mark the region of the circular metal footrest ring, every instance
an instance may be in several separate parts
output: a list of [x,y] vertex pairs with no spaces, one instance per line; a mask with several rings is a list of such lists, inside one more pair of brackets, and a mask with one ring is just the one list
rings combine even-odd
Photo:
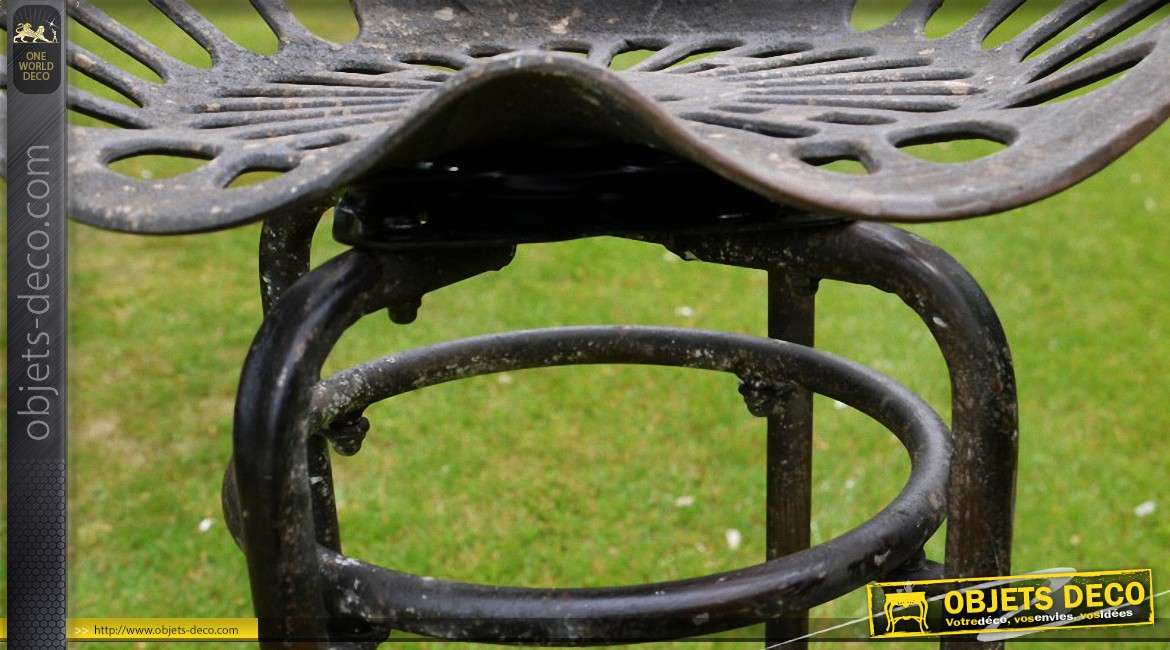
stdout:
[[854,363],[811,348],[771,339],[695,330],[637,327],[577,327],[515,332],[444,343],[383,358],[344,371],[318,383],[313,398],[314,411],[323,424],[375,402],[416,389],[467,377],[520,369],[581,364],[653,364],[729,372],[740,376],[794,382],[865,412],[895,434],[909,452],[912,468],[906,485],[886,508],[854,529],[818,546],[747,568],[691,579],[611,588],[539,589],[474,585],[412,575],[367,564],[322,547],[319,554],[329,612],[338,618],[357,619],[431,637],[482,642],[572,645],[597,645],[686,638],[752,625],[827,602],[886,574],[913,556],[943,521],[950,459],[949,431],[934,411],[913,393],[885,376]]

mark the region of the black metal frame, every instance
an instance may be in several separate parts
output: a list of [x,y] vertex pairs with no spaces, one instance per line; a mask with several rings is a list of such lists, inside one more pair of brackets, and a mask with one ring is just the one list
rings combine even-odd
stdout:
[[[949,370],[952,399],[951,418],[955,449],[949,492],[945,576],[954,577],[1009,575],[1010,566],[1018,443],[1018,415],[1014,370],[1006,336],[990,302],[972,276],[948,253],[917,236],[883,224],[858,223],[785,231],[783,237],[762,241],[751,233],[722,238],[668,236],[660,240],[682,256],[767,270],[769,274],[769,335],[811,344],[813,335],[813,297],[817,280],[824,279],[867,285],[897,295],[918,314],[935,339]],[[776,536],[776,551],[769,540],[769,553],[789,552],[807,546],[811,479],[811,416],[770,418],[769,424],[769,499],[769,533]],[[805,619],[775,625],[769,638],[796,638],[808,628]],[[790,397],[803,412],[809,408],[807,397],[797,394]],[[968,642],[951,639],[942,645],[955,648]],[[773,443],[782,455],[773,455]]]
[[[880,224],[843,223],[793,228],[728,226],[723,232],[641,232],[630,236],[659,243],[684,257],[769,271],[769,336],[801,345],[767,344],[764,339],[689,331],[630,329],[536,331],[444,344],[367,364],[319,382],[320,365],[340,333],[364,314],[387,307],[397,322],[410,322],[424,293],[509,263],[513,246],[352,251],[307,274],[310,242],[319,211],[310,210],[300,219],[266,224],[261,247],[261,277],[268,314],[245,365],[236,410],[235,456],[225,484],[225,512],[248,558],[255,604],[271,647],[312,646],[321,637],[377,640],[392,627],[445,638],[507,642],[596,644],[684,637],[768,621],[767,636],[773,641],[799,638],[807,631],[806,609],[881,576],[938,577],[943,568],[924,559],[920,546],[937,524],[930,503],[923,502],[898,524],[916,523],[914,536],[881,515],[862,526],[882,529],[886,542],[862,534],[807,550],[810,515],[811,390],[832,393],[851,372],[868,378],[836,395],[890,425],[887,416],[864,402],[865,391],[914,402],[914,398],[891,381],[812,350],[814,297],[820,279],[866,284],[897,294],[921,316],[940,346],[951,374],[955,441],[945,508],[948,518],[946,576],[999,575],[1009,573],[1016,450],[1016,402],[1010,353],[995,313],[974,280],[946,253],[914,235]],[[768,419],[768,563],[740,571],[732,589],[713,577],[676,585],[631,587],[611,590],[523,590],[429,581],[364,564],[341,555],[326,440],[352,454],[368,427],[360,415],[367,404],[420,386],[510,368],[588,362],[672,363],[737,372],[749,410]],[[943,496],[912,477],[907,489],[937,500]],[[759,373],[768,355],[792,357]],[[919,425],[930,421],[929,411],[918,412]],[[950,648],[968,643],[962,639],[944,642]],[[810,576],[811,566],[833,567]],[[916,457],[915,473],[926,466]]]

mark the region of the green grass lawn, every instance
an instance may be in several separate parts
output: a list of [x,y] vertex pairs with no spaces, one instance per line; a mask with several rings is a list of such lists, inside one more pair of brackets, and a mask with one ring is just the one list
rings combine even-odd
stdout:
[[[353,556],[408,571],[471,581],[538,586],[597,586],[693,576],[757,563],[764,555],[764,423],[747,415],[730,376],[652,368],[592,367],[525,371],[425,389],[370,409],[374,429],[361,455],[335,461],[344,544]],[[1163,494],[1170,468],[1170,343],[1170,275],[1165,251],[1170,250],[1170,129],[1165,127],[1109,168],[1070,192],[996,218],[912,228],[964,262],[997,305],[1016,358],[1021,408],[1021,450],[1014,566],[1018,570],[1153,567],[1156,590],[1170,575],[1170,499]],[[218,488],[230,447],[234,389],[247,347],[260,321],[256,266],[257,226],[193,237],[141,238],[73,226],[71,236],[70,615],[75,616],[249,616],[246,568],[221,519]],[[347,334],[328,365],[335,370],[385,353],[464,336],[521,328],[594,323],[663,324],[758,334],[765,332],[765,274],[679,260],[659,247],[610,238],[523,247],[511,267],[429,295],[415,324],[397,327],[381,315],[365,319]],[[901,487],[909,466],[894,439],[857,413],[821,399],[817,404],[813,537],[822,542],[872,517]],[[949,395],[945,369],[926,330],[896,298],[868,289],[826,282],[819,296],[818,345],[897,378],[946,414]],[[195,61],[199,54],[130,3],[97,3]],[[241,12],[209,1],[234,37],[264,49],[268,35]],[[818,609],[817,617],[863,616],[863,592]],[[332,22],[323,2],[302,1],[318,28],[353,34],[351,25]],[[325,223],[318,234],[317,263],[340,252]],[[1138,517],[1133,509],[1147,499],[1157,502],[1153,515]],[[729,530],[740,531],[742,545],[729,547]],[[941,532],[929,548],[941,560]]]

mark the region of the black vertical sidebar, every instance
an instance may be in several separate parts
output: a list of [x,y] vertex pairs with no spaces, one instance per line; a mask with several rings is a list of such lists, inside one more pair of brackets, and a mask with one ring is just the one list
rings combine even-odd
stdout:
[[64,0],[16,0],[5,2],[8,49],[6,87],[7,243],[7,619],[8,645],[13,648],[66,648],[66,226],[65,29]]

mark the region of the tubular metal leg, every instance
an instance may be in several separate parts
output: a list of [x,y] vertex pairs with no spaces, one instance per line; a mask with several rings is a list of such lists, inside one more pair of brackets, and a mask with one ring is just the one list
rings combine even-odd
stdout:
[[[298,214],[267,221],[262,226],[259,255],[260,284],[262,304],[265,315],[271,312],[280,296],[309,270],[313,236],[327,205],[311,206]],[[311,435],[307,442],[308,467],[312,492],[314,520],[319,543],[341,553],[339,524],[336,509],[334,483],[328,442],[323,435]]]
[[[1009,347],[995,311],[975,280],[953,257],[920,237],[883,224],[857,222],[814,228],[735,234],[722,237],[676,235],[652,238],[675,251],[707,261],[869,285],[897,295],[921,317],[939,346],[948,367],[952,391],[952,427],[955,439],[955,454],[949,488],[945,575],[952,577],[1009,575],[1018,444],[1018,421],[1014,373]],[[973,644],[968,640],[947,640],[942,645],[947,648],[995,648],[1003,644]]]
[[262,228],[259,250],[259,270],[262,304],[265,315],[269,312],[283,293],[309,271],[313,235],[328,205],[319,204],[307,208],[296,214],[284,215],[279,218],[265,221]]
[[[258,257],[262,313],[268,314],[284,291],[309,271],[313,235],[329,204],[310,205],[296,214],[289,214],[263,222]],[[310,475],[316,477],[314,495],[314,511],[319,542],[340,552],[340,542],[333,493],[333,481],[327,444],[320,436],[314,436],[309,440]],[[229,528],[238,545],[243,546],[240,530],[240,510],[237,501],[234,462],[231,458],[225,473],[222,492],[223,510]]]
[[[810,546],[813,417],[812,410],[812,392],[801,386],[791,384],[779,398],[776,410],[767,418],[766,553],[769,560],[802,550]],[[814,343],[816,280],[775,270],[768,275],[768,337],[812,347]],[[768,623],[765,627],[766,646],[808,634],[807,612],[793,612],[783,619]],[[802,640],[788,644],[794,648],[801,649],[807,646]]]
[[482,272],[501,268],[511,260],[511,247],[472,253],[461,249],[443,254],[418,252],[382,256],[351,251],[327,263],[311,276],[314,283],[298,282],[281,295],[278,318],[266,318],[245,362],[237,396],[234,437],[234,473],[239,501],[241,536],[248,562],[254,606],[266,648],[325,648],[329,629],[323,596],[311,488],[307,441],[321,428],[308,414],[311,392],[327,355],[344,330],[364,314],[396,304],[415,303],[423,294]]
[[[310,205],[297,213],[266,221],[262,227],[258,256],[261,300],[263,312],[267,316],[283,292],[309,271],[313,235],[329,204]],[[310,475],[314,486],[313,493],[315,524],[319,542],[339,552],[341,548],[334,498],[333,480],[328,445],[322,436],[314,435],[309,440]],[[225,517],[238,544],[242,544],[239,534],[239,509],[236,502],[234,464],[233,459],[226,470],[222,494]]]

